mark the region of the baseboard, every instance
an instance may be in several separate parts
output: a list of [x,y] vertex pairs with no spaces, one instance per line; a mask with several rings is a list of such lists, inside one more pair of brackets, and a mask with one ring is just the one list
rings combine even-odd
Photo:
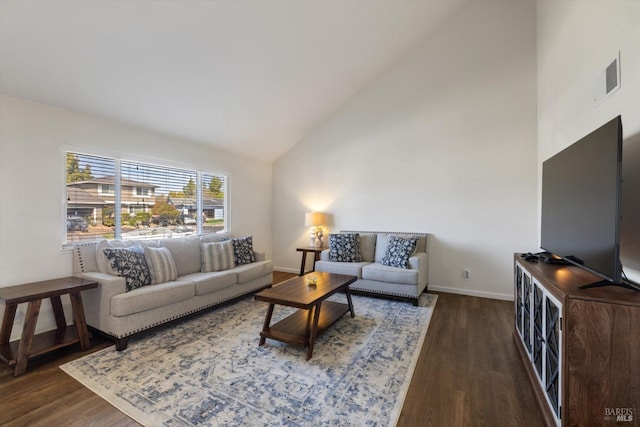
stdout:
[[[513,294],[506,294],[474,290],[464,289],[442,286],[428,285],[428,291],[432,291],[472,296],[491,299],[513,301],[514,297]],[[299,270],[294,268],[278,267],[273,267],[274,272],[275,271],[298,274]]]
[[299,269],[291,268],[280,267],[274,266],[273,269],[273,271],[283,272],[290,273],[299,274]]
[[432,291],[464,295],[485,298],[501,300],[513,301],[514,298],[513,294],[506,294],[473,290],[456,288],[451,287],[441,286],[428,285],[428,291]]

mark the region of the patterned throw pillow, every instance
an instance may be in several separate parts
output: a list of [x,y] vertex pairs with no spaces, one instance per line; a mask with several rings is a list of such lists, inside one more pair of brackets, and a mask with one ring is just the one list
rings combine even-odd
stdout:
[[335,262],[361,262],[362,259],[360,247],[359,233],[352,234],[346,233],[344,234],[329,234],[329,260]]
[[233,268],[235,264],[234,247],[232,240],[226,240],[228,241],[205,243],[201,243],[202,265],[201,272],[207,272],[220,271]]
[[177,269],[172,255],[169,249],[164,247],[155,248],[149,247],[144,247],[144,254],[149,271],[151,280],[150,284],[157,284],[177,280]]
[[236,238],[232,239],[233,244],[234,252],[235,265],[242,265],[251,263],[255,262],[255,255],[253,250],[252,235],[244,238]]
[[128,248],[104,248],[103,251],[116,275],[125,278],[126,288],[127,292],[151,283],[150,273],[145,258],[143,248],[137,244]]
[[389,243],[386,250],[385,255],[382,259],[382,264],[388,266],[408,269],[408,259],[415,249],[417,241],[415,238],[410,238],[406,239],[393,236],[389,236]]

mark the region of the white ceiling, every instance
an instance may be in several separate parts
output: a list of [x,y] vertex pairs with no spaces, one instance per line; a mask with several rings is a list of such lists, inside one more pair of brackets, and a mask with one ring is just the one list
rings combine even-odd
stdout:
[[298,142],[315,126],[422,40],[464,2],[449,0],[317,0],[157,1],[0,0],[0,93],[98,115],[272,162]]

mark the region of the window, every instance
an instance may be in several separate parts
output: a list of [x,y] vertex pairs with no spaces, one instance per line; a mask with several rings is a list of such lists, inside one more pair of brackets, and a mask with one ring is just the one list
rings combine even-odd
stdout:
[[72,152],[66,152],[66,200],[65,243],[91,240],[120,238],[126,240],[150,239],[220,232],[226,230],[226,176],[198,171],[168,167]]
[[111,184],[100,184],[100,187],[99,187],[102,194],[115,194],[115,186]]

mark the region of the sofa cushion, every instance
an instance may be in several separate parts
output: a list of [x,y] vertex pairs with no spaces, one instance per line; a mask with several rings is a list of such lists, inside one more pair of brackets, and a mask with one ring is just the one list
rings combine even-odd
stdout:
[[231,270],[227,270],[225,271],[221,271],[205,273],[194,273],[181,277],[180,280],[190,281],[194,283],[195,287],[195,295],[204,295],[219,291],[231,287],[237,283],[237,276],[235,272]]
[[362,272],[362,278],[364,279],[401,284],[416,285],[418,284],[418,270],[409,269],[386,266],[379,263],[373,263],[363,267]]
[[272,265],[272,261],[260,261],[258,262],[254,262],[250,264],[247,264],[236,267],[232,270],[237,274],[237,282],[240,284],[245,283],[263,276],[272,273],[273,269]]
[[201,243],[202,266],[200,271],[205,272],[220,271],[229,269],[235,267],[234,246],[231,240],[207,243]]
[[362,260],[359,234],[355,233],[348,233],[344,234],[329,234],[329,261],[336,262],[361,262]]
[[145,259],[151,276],[151,284],[157,284],[166,282],[176,280],[177,276],[177,269],[171,253],[168,248],[162,247],[157,248],[147,247],[144,250]]
[[145,286],[123,294],[114,295],[111,299],[111,313],[113,316],[120,317],[153,309],[192,298],[195,294],[195,290],[194,283],[180,280],[178,280],[151,286]]
[[414,238],[405,239],[394,236],[390,236],[389,241],[385,255],[382,260],[382,264],[388,266],[408,269],[408,260],[410,255],[414,252],[417,240]]
[[362,278],[362,273],[363,267],[369,265],[369,262],[353,262],[347,263],[343,262],[317,261],[315,266],[315,270],[321,272],[327,272],[331,273],[348,275],[357,276],[358,278]]
[[255,257],[253,249],[252,236],[248,236],[243,238],[236,238],[232,239],[234,250],[235,265],[237,266],[251,263],[255,262]]
[[361,261],[374,262],[375,258],[375,254],[376,242],[377,234],[373,233],[360,233],[360,239]]
[[172,255],[176,266],[178,277],[191,273],[200,272],[201,266],[200,238],[196,235],[191,237],[169,238],[160,240],[160,246],[168,248]]
[[137,245],[126,248],[104,248],[103,251],[105,255],[110,262],[113,275],[119,276],[125,278],[126,288],[127,292],[131,291],[151,283],[151,279],[148,267],[145,258],[143,248]]

